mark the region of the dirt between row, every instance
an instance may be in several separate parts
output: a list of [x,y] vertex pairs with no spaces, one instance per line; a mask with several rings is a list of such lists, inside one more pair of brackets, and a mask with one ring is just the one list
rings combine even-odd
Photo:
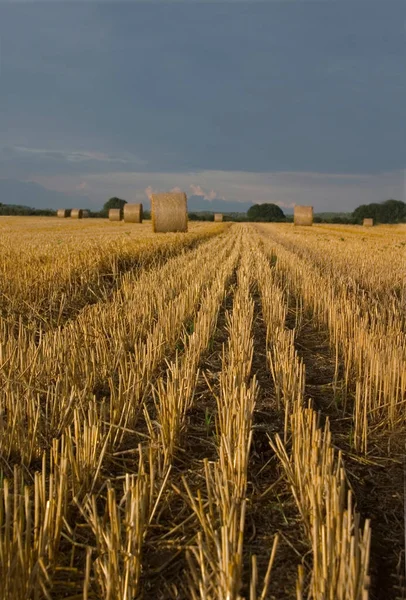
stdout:
[[196,532],[197,523],[182,495],[183,488],[182,477],[186,479],[188,485],[195,494],[202,484],[203,476],[202,459],[217,460],[215,418],[217,408],[215,394],[219,393],[219,374],[222,368],[222,349],[228,338],[226,326],[226,312],[232,310],[234,291],[236,276],[234,272],[226,295],[219,312],[216,329],[210,341],[208,349],[201,358],[199,365],[199,375],[192,407],[187,416],[186,430],[182,442],[182,448],[174,462],[170,478],[171,484],[166,496],[163,510],[160,516],[159,528],[152,532],[146,541],[144,556],[143,591],[142,597],[160,600],[187,600],[189,596],[185,574],[189,569],[185,554],[185,548],[192,543]]
[[[262,315],[259,294],[254,291],[255,313],[253,329],[254,343],[254,357],[252,371],[259,384],[259,392],[254,415],[253,438],[249,462],[247,495],[248,501],[244,539],[244,567],[242,597],[248,598],[251,573],[251,554],[257,555],[258,577],[258,589],[261,590],[275,534],[279,532],[280,540],[273,568],[267,600],[293,600],[296,596],[295,588],[298,564],[304,563],[310,569],[308,553],[295,503],[269,443],[269,437],[273,437],[277,432],[283,433],[284,414],[277,410],[272,380],[266,358],[266,328]],[[193,542],[197,524],[193,517],[185,522],[191,512],[178,490],[182,489],[181,479],[183,475],[194,493],[202,485],[202,459],[217,460],[217,444],[215,426],[215,416],[217,409],[215,396],[219,393],[219,376],[222,369],[222,351],[228,337],[226,326],[226,311],[232,310],[234,277],[218,317],[217,326],[208,350],[202,358],[200,364],[200,373],[193,407],[189,413],[187,427],[183,443],[183,449],[175,463],[171,475],[172,489],[168,494],[160,519],[159,529],[152,533],[146,544],[143,598],[156,598],[160,600],[190,600],[185,574],[188,568],[185,556],[185,547]]]
[[[406,598],[405,577],[404,466],[404,459],[406,436],[404,431],[391,431],[371,432],[369,439],[369,451],[367,456],[356,452],[351,444],[353,428],[353,394],[354,390],[350,391],[344,411],[341,392],[334,391],[333,384],[335,368],[335,360],[329,344],[329,333],[327,328],[317,327],[310,312],[305,312],[301,327],[296,337],[295,346],[298,354],[304,362],[306,371],[306,397],[313,399],[315,409],[320,412],[322,419],[329,418],[333,442],[336,448],[342,451],[349,484],[353,491],[357,510],[361,516],[361,525],[367,518],[371,520],[372,533],[370,566],[371,584],[369,596],[370,600],[393,600]],[[287,326],[293,329],[295,322],[295,301],[293,297],[287,320]],[[344,365],[339,364],[339,380]]]

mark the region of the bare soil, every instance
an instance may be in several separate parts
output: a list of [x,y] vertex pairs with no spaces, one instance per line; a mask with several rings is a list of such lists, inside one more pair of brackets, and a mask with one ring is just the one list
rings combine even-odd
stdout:
[[[304,362],[306,370],[306,397],[313,399],[315,409],[320,411],[322,419],[329,417],[334,446],[342,451],[349,484],[353,491],[357,510],[361,516],[361,525],[366,518],[371,520],[372,535],[370,569],[371,579],[370,600],[393,600],[406,597],[406,591],[404,578],[405,546],[404,493],[404,461],[406,436],[404,432],[371,432],[369,439],[369,451],[367,456],[355,451],[351,443],[353,427],[352,409],[353,405],[351,392],[344,410],[341,394],[334,391],[333,383],[335,367],[335,358],[330,348],[328,330],[316,326],[310,313],[304,315],[304,319],[295,341],[297,352]],[[288,315],[287,326],[292,328],[295,322],[294,303],[292,301],[292,309]],[[342,369],[342,363],[339,367],[339,376]]]

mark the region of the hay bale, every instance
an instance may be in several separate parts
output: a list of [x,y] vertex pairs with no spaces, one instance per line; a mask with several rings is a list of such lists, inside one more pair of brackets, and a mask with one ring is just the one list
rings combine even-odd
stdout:
[[173,192],[169,193],[152,194],[151,198],[152,214],[152,226],[154,232],[186,232],[188,228],[187,207],[187,198],[185,193],[181,192]]
[[83,217],[83,210],[81,209],[72,209],[71,212],[71,218],[78,219],[82,219]]
[[294,225],[307,226],[311,226],[313,223],[313,206],[299,206],[295,205],[294,210]]
[[67,218],[68,216],[68,210],[64,209],[58,209],[57,212],[57,217],[60,218]]
[[374,225],[374,221],[373,218],[364,218],[363,221],[363,226],[366,227],[372,227]]
[[90,216],[89,210],[83,210],[82,213],[82,218],[89,218]]
[[121,221],[122,212],[121,209],[117,208],[114,208],[109,210],[109,214],[108,214],[110,222],[111,221]]
[[223,220],[223,214],[219,213],[215,213],[214,216],[214,222],[222,222]]
[[124,221],[127,223],[142,223],[143,217],[143,204],[132,204],[128,203],[124,205]]

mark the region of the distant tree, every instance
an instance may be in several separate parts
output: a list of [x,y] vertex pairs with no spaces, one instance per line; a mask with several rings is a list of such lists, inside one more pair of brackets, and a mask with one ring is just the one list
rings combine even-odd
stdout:
[[226,222],[245,222],[247,218],[246,213],[239,213],[235,212],[237,213],[232,213],[226,214],[228,213],[223,213],[223,221]]
[[285,216],[283,212],[280,207],[275,204],[269,203],[262,204],[255,204],[249,208],[247,212],[247,216],[249,221],[270,222],[280,222],[285,221]]
[[398,200],[390,199],[382,203],[372,203],[358,206],[351,215],[355,223],[361,224],[364,218],[373,218],[375,223],[397,223],[406,222],[406,203]]
[[56,214],[55,210],[47,209],[37,209],[25,206],[19,205],[14,205],[0,204],[0,215],[5,216],[51,216]]
[[211,213],[206,211],[202,211],[200,212],[192,212],[188,213],[188,219],[191,221],[214,221],[214,213]]
[[214,221],[214,215],[210,214],[211,213],[201,212],[202,213],[196,212],[198,213],[192,213],[188,214],[188,218],[192,221]]
[[127,201],[119,198],[117,197],[111,197],[103,206],[103,208],[99,211],[98,216],[104,218],[108,216],[108,213],[110,209],[118,208],[122,211],[125,204],[127,204]]
[[393,199],[389,199],[381,204],[381,213],[385,220],[380,222],[393,223],[398,223],[406,221],[406,203],[398,200]]
[[107,213],[111,209],[119,209],[123,210],[125,204],[127,204],[127,201],[119,198],[117,197],[111,197],[103,206],[103,212]]
[[380,205],[376,203],[369,203],[371,204],[362,205],[358,206],[352,213],[353,218],[355,219],[357,223],[362,223],[364,218],[373,218],[375,222],[380,222],[380,217],[379,213]]

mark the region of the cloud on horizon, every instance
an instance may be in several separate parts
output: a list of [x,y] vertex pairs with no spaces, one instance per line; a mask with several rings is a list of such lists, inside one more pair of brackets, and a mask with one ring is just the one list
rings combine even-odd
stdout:
[[[359,174],[341,175],[335,174],[286,172],[258,173],[215,171],[205,171],[198,173],[178,173],[110,172],[102,174],[86,174],[85,180],[87,185],[86,193],[95,207],[100,206],[111,196],[118,196],[130,201],[144,202],[154,192],[169,190],[183,190],[189,195],[198,196],[206,200],[208,210],[216,205],[216,201],[221,201],[245,204],[271,202],[279,205],[284,209],[292,208],[296,204],[309,204],[314,206],[316,211],[352,211],[357,205],[372,202],[380,202],[389,198],[405,199],[405,170],[378,174]],[[35,178],[40,184],[53,189],[59,189],[69,193],[77,182],[76,178],[68,176]],[[195,194],[196,191],[203,192],[208,189],[215,190],[216,197],[210,200],[207,195]]]
[[200,196],[204,199],[210,201],[210,202],[216,199],[223,200],[225,200],[225,197],[220,195],[212,189],[211,188],[210,192],[205,192],[200,185],[190,184],[189,187],[192,193],[192,195],[199,196]]

